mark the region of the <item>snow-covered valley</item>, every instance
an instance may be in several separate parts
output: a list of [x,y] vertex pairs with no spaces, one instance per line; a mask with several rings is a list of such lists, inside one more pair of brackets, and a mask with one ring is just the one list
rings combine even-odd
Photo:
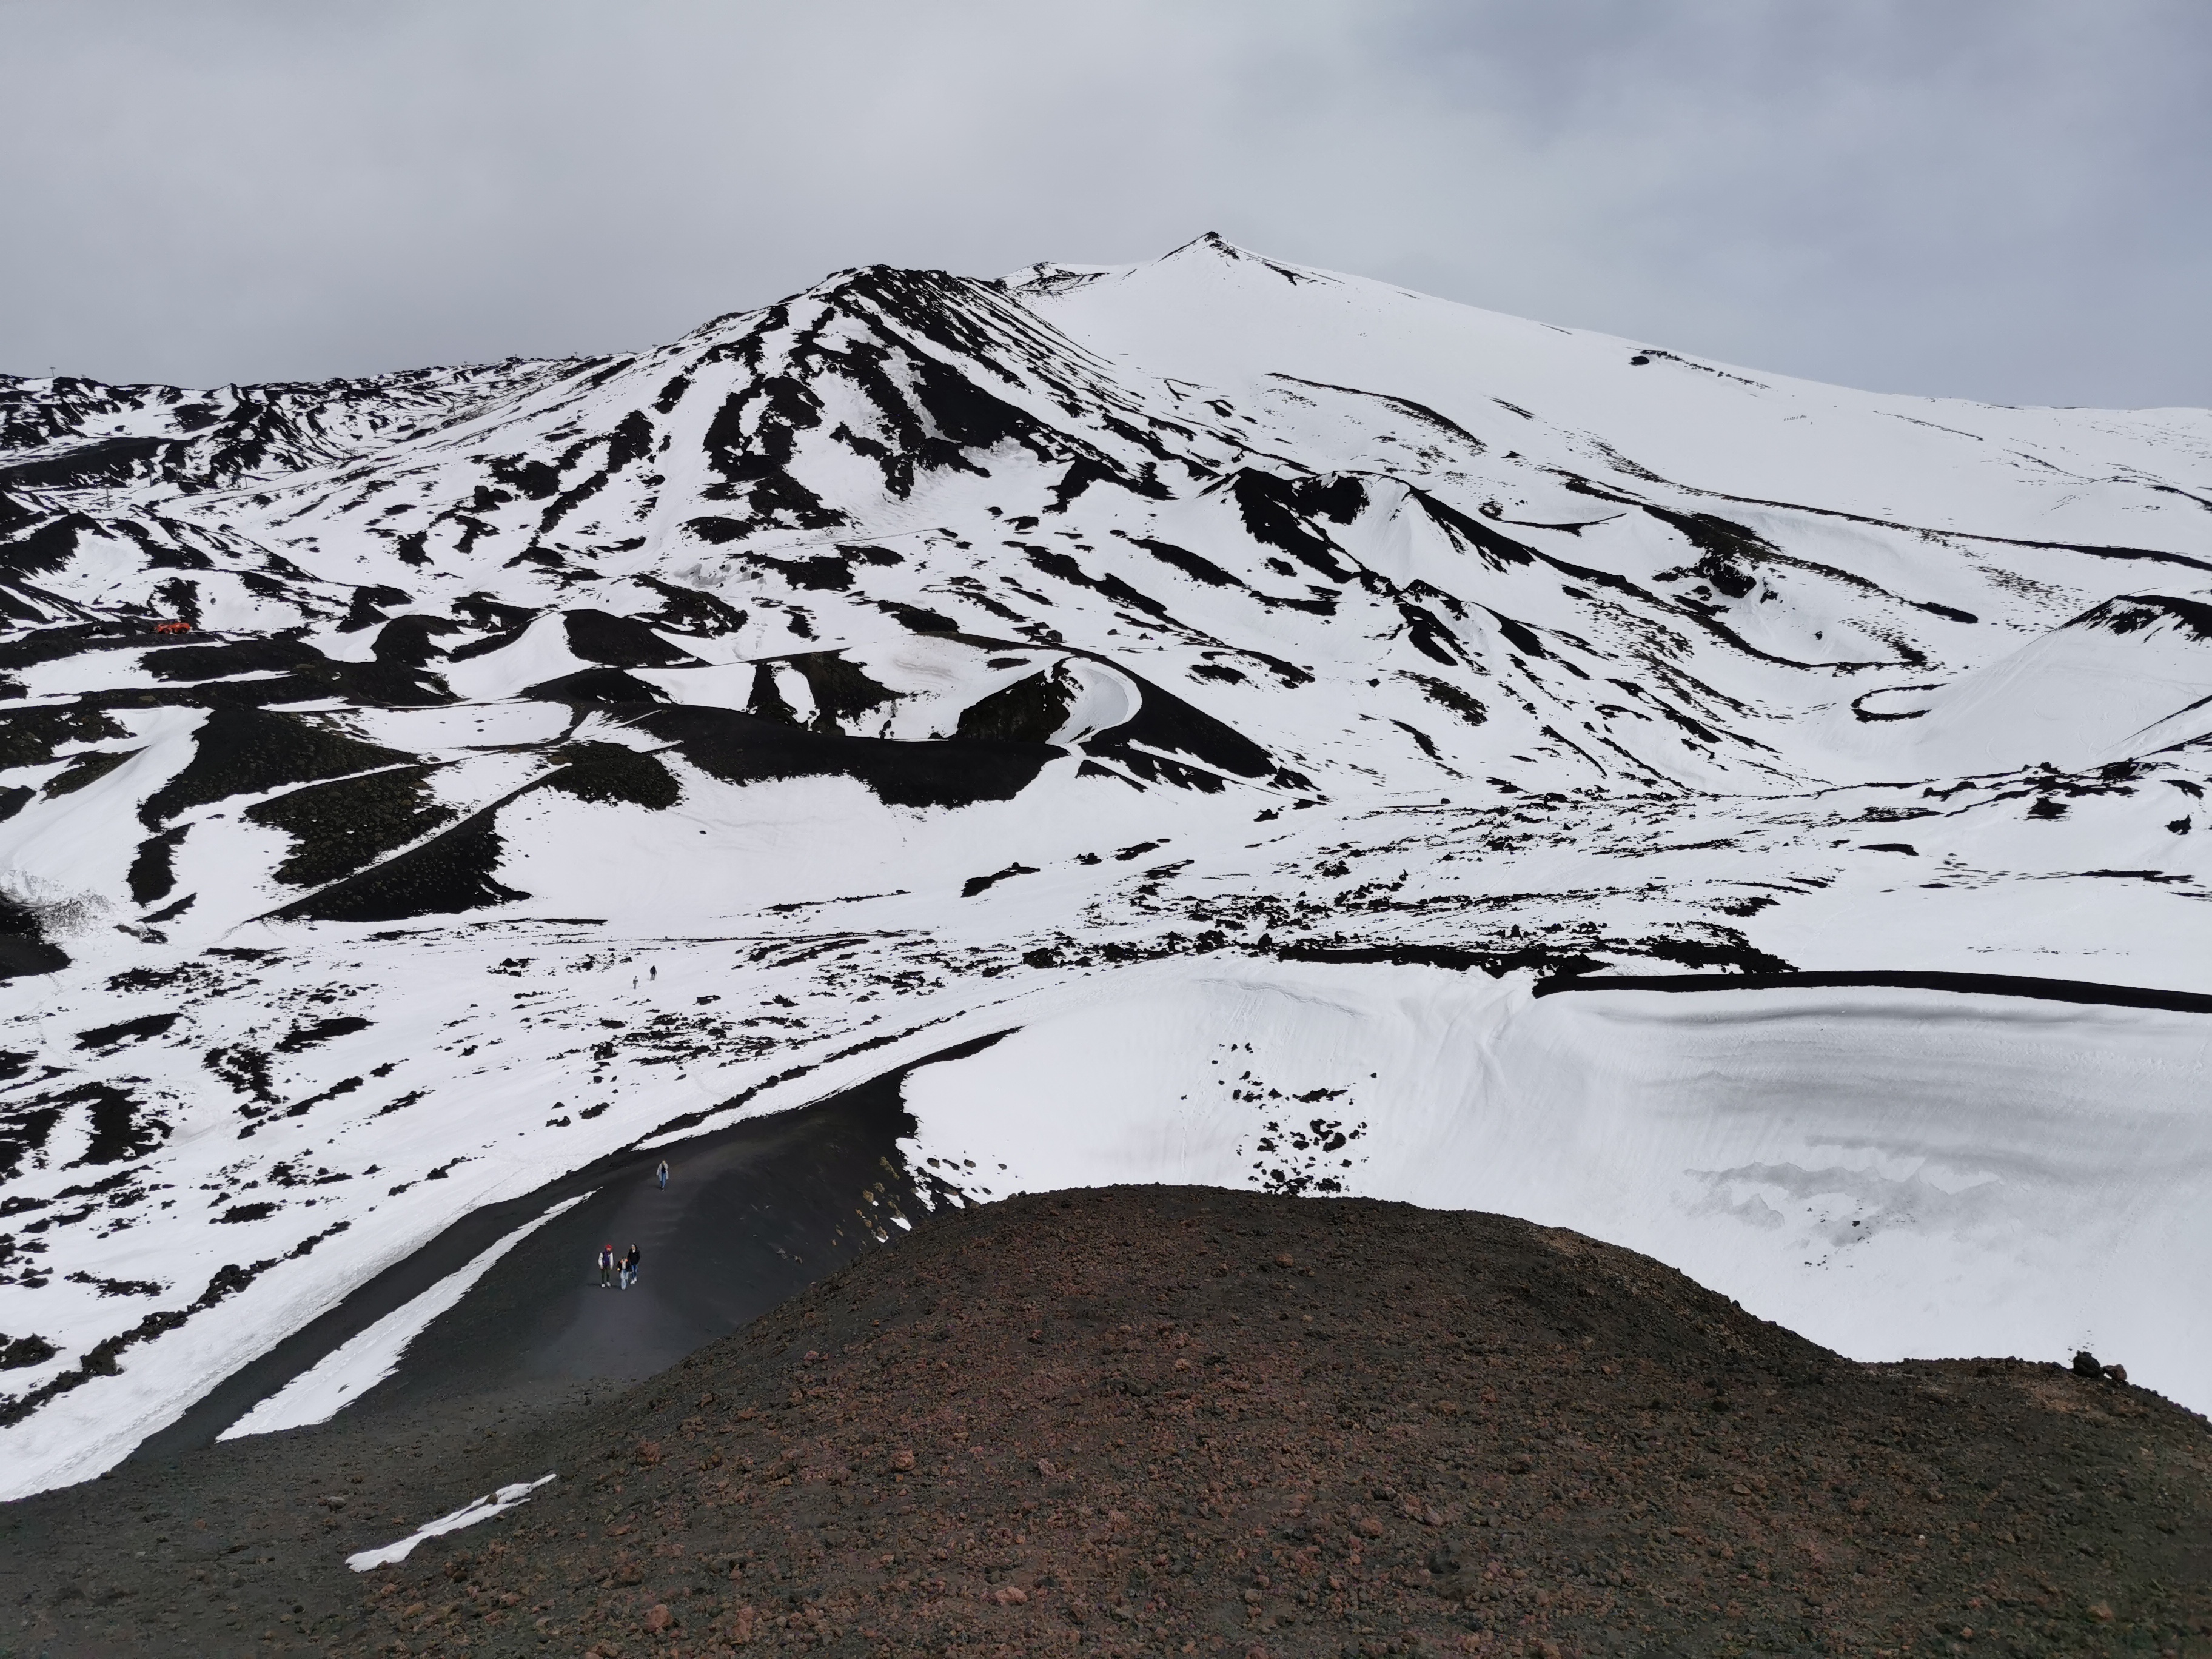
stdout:
[[[996,283],[872,267],[638,355],[194,392],[58,378],[0,380],[0,1497],[86,1478],[454,1220],[604,1158],[808,1102],[987,1034],[1012,1036],[908,1078],[909,1164],[967,1196],[1119,1180],[1200,1182],[1499,1210],[1629,1244],[1855,1358],[2096,1350],[2186,1405],[2212,1408],[2212,412],[2015,409],[1865,393],[1777,378],[1270,261],[1210,237],[1135,267],[1036,267]],[[1605,975],[1746,975],[1739,990],[1558,989]],[[2024,981],[1773,987],[1771,976],[1842,970]],[[2069,1000],[2026,981],[2155,988],[2164,999]],[[856,1191],[855,1231],[892,1224]]]

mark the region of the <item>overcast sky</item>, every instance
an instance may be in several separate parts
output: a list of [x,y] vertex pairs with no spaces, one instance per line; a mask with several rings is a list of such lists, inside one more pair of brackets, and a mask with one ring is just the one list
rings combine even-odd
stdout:
[[897,0],[691,3],[672,0],[0,0],[0,370],[200,384],[365,373],[443,362],[604,351],[668,339],[714,314],[769,301],[843,266],[878,261],[994,276],[1039,259],[1115,263],[1153,257],[1208,228],[1277,257],[1384,277],[1456,300],[1762,368],[1869,387],[2035,404],[2212,404],[2212,7],[2201,0]]

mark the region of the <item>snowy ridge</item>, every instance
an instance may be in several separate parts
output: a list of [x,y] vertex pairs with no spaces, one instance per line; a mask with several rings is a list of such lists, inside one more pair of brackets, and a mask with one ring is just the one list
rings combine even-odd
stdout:
[[[2098,1288],[2153,1248],[2208,1256],[2177,1195],[2051,1233],[2081,1269],[2033,1307],[2008,1286],[2047,1243],[1994,1199],[1944,1234],[1887,1227],[1858,1303],[1816,1261],[1832,1188],[1908,1208],[1954,1164],[2087,1218],[2094,1182],[2200,1182],[2209,1158],[2191,1014],[2049,1010],[1938,993],[1723,993],[1605,1018],[1526,994],[1531,976],[1602,970],[1960,969],[2210,992],[2202,829],[2212,716],[2212,413],[2019,410],[1861,393],[1764,375],[1267,260],[1208,236],[1146,265],[1035,268],[1000,283],[870,267],[636,355],[202,392],[56,379],[0,380],[0,1436],[13,1492],[85,1476],[457,1216],[644,1139],[799,1103],[987,1030],[1025,1030],[915,1097],[919,1143],[969,1191],[1164,1173],[1500,1207],[1619,1237],[1856,1354],[2084,1340],[2120,1307]],[[1235,1029],[1167,1040],[1146,986],[1228,985],[1231,1028],[1287,982],[1329,1014],[1334,1067],[1367,1079],[1361,1155],[1310,1168],[1264,1090],[1237,1124],[1175,1115]],[[1629,1125],[1689,1122],[1705,1079],[1742,1066],[1768,1098],[1819,1098],[1832,1129],[1653,1130],[1635,1188],[1498,1181],[1445,1152],[1482,1111],[1514,1114],[1530,1169],[1567,1155],[1561,1090]],[[1924,1020],[2002,1053],[2015,1029],[2075,1057],[2028,1144],[1917,1037]],[[2136,1378],[2202,1405],[2207,1352],[2158,1346],[2148,1304],[2111,1333]],[[1972,1145],[1874,1113],[1904,1056],[1926,1116],[1981,1125]],[[1681,1188],[1681,1158],[1786,1171],[1760,1188]],[[2069,1136],[2124,1107],[2156,1122],[2080,1164]],[[1729,1048],[1682,1059],[1730,1023],[1847,1035]],[[1859,1317],[1917,1284],[1925,1320]],[[2159,1088],[2124,1099],[2119,1076],[2155,1050]],[[1428,1008],[1402,1043],[1374,999]]]

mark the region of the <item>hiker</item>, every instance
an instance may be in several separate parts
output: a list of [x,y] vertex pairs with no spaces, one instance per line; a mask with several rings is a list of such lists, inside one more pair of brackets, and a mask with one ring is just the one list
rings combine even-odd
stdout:
[[669,1180],[669,1167],[664,1159],[659,1165],[657,1174],[659,1188],[665,1192]]
[[615,1261],[615,1255],[611,1243],[604,1243],[599,1255],[601,1289],[611,1287]]
[[623,1288],[627,1289],[635,1284],[641,1259],[641,1254],[637,1245],[634,1243],[629,1246],[623,1262]]

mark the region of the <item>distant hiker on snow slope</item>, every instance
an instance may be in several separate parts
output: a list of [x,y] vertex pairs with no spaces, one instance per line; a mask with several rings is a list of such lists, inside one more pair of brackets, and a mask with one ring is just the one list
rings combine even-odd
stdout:
[[669,1167],[665,1160],[659,1164],[657,1174],[659,1188],[665,1191],[669,1180]]

